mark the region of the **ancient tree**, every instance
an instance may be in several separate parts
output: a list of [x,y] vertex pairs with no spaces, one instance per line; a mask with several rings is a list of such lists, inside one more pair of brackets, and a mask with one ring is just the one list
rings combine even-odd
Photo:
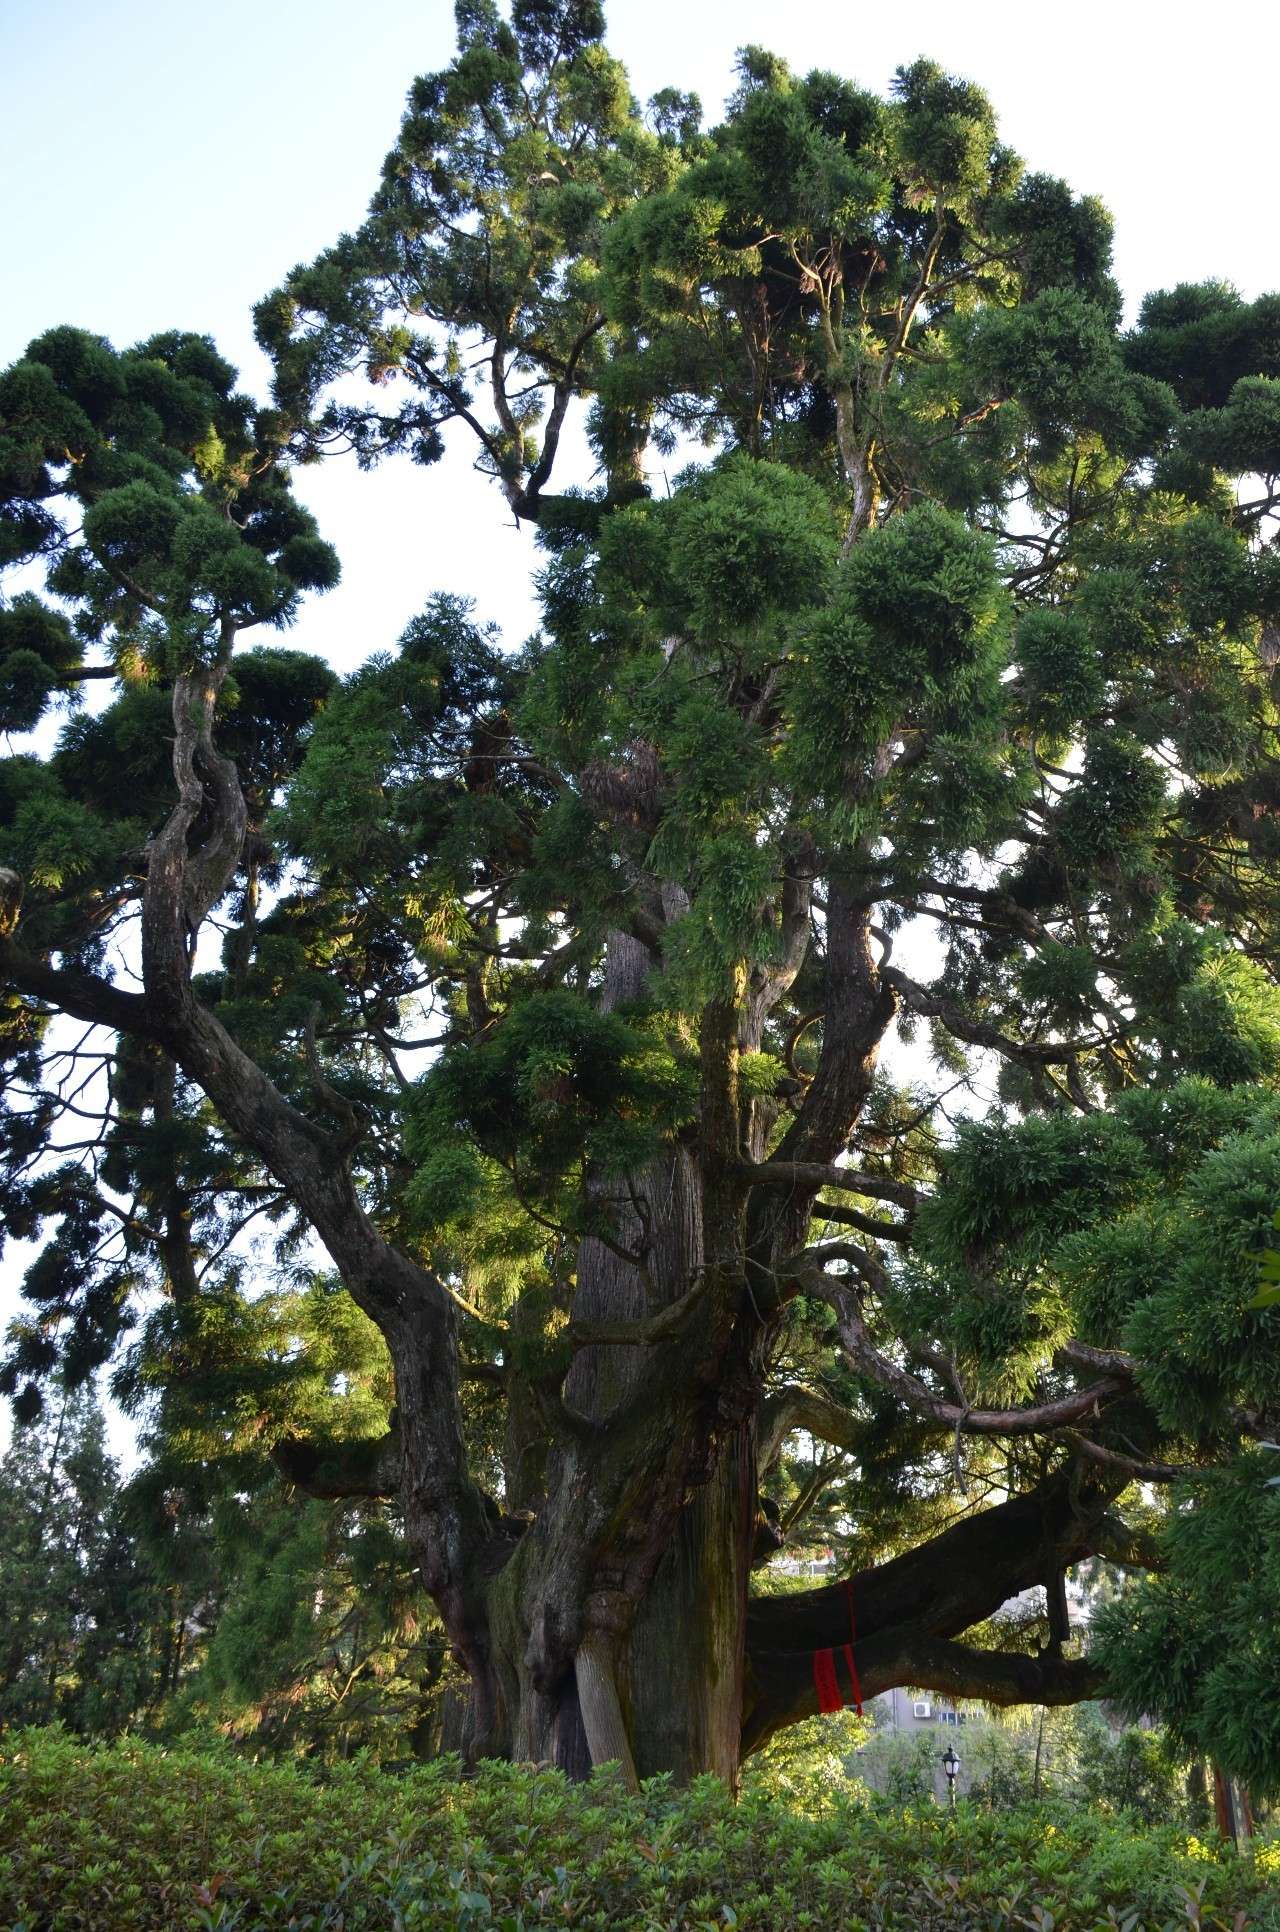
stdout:
[[[1077,1656],[1064,1618],[1063,1573],[1100,1554],[1139,1577],[1115,1640],[1180,1658],[1184,1689],[1206,1670],[1206,1621],[1166,1613],[1178,1559],[1153,1496],[1181,1493],[1207,1523],[1226,1490],[1258,1527],[1252,1590],[1279,1538],[1261,1438],[1276,1427],[1280,1312],[1257,1306],[1254,1252],[1280,1193],[1280,999],[1275,982],[1280,307],[1208,285],[1151,296],[1126,334],[1103,207],[1021,166],[978,88],[917,62],[882,97],[748,49],[722,125],[674,89],[639,109],[588,0],[465,0],[454,65],[417,83],[363,228],[287,278],[256,313],[275,388],[257,403],[204,338],[161,334],[129,350],[55,327],[0,379],[4,559],[27,573],[0,613],[0,705],[18,748],[0,767],[7,1224],[45,1237],[4,1375],[26,1414],[46,1377],[102,1367],[172,1457],[263,1456],[304,1494],[391,1499],[470,1687],[473,1752],[733,1777],[742,1755],[818,1706],[813,1654],[828,1650],[841,1696],[905,1683],[1006,1702],[1096,1695],[1107,1659]],[[335,580],[337,561],[292,490],[299,464],[477,461],[502,513],[537,525],[543,629],[522,649],[433,583],[429,529],[423,614],[344,683],[307,651],[254,642]],[[850,1579],[793,1595],[759,1594],[752,1578],[824,1489],[778,1511],[780,1475],[810,1439],[830,1446]],[[1044,1624],[1012,1649],[983,1627],[1008,1598],[1041,1584]],[[1258,1782],[1280,1747],[1253,1731],[1235,1765]]]

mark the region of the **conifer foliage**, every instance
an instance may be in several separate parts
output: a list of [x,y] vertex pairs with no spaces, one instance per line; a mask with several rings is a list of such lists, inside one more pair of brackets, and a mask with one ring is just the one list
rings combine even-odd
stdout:
[[[256,311],[275,389],[255,405],[205,338],[161,334],[129,351],[56,327],[0,378],[3,559],[23,571],[0,613],[0,706],[19,747],[0,765],[6,1225],[43,1240],[2,1374],[22,1416],[107,1363],[168,1467],[264,1458],[313,1498],[391,1498],[472,1696],[465,1741],[476,1754],[734,1777],[742,1755],[816,1708],[812,1653],[850,1641],[862,1695],[903,1683],[1002,1701],[1068,1702],[1123,1685],[1260,1791],[1280,1782],[1276,1706],[1237,1723],[1231,1700],[1280,1668],[1276,1510],[1265,1442],[1280,1422],[1280,1309],[1258,1297],[1257,1262],[1280,1192],[1276,667],[1280,654],[1280,302],[1207,285],[1151,295],[1124,331],[1105,210],[1012,154],[980,89],[920,60],[882,96],[748,48],[721,125],[675,88],[638,107],[590,0],[461,0],[453,65],[418,81],[363,227],[287,277]],[[290,485],[295,466],[332,456],[461,461],[468,446],[511,513],[537,525],[543,628],[522,650],[428,583],[421,615],[349,678],[267,640],[338,567]],[[772,1594],[752,1576],[822,1509],[852,1581]],[[1091,1657],[1065,1623],[1064,1571],[1100,1554],[1132,1574]],[[992,1613],[1041,1584],[1047,1616],[1015,1649],[992,1647]],[[586,431],[594,477],[564,480],[565,425]]]
[[54,1390],[42,1421],[17,1432],[0,1464],[0,1717],[6,1727],[62,1722],[75,1731],[110,1735],[155,1713],[175,1687],[183,1666],[188,1624],[203,1581],[186,1562],[171,1560],[164,1570],[151,1558],[156,1546],[166,1542],[173,1560],[185,1540],[181,1525],[162,1513],[145,1543],[132,1528],[116,1465],[106,1451],[102,1412],[89,1387],[70,1392]]

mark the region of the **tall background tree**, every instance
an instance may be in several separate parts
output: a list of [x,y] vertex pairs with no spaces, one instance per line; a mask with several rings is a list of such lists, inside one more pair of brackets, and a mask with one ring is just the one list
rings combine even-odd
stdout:
[[[418,81],[365,224],[262,301],[256,323],[277,372],[269,405],[254,405],[204,338],[168,334],[129,350],[56,328],[0,379],[5,560],[48,571],[0,610],[0,687],[11,732],[73,705],[54,747],[0,766],[9,1227],[46,1234],[4,1374],[22,1414],[109,1361],[165,1466],[264,1458],[313,1498],[390,1499],[470,1689],[472,1751],[720,1774],[819,1702],[909,1683],[1000,1701],[1072,1702],[1105,1684],[1106,1659],[1071,1655],[1062,1577],[1087,1556],[1170,1569],[1123,1599],[1108,1641],[1149,1658],[1143,1689],[1260,1789],[1280,1776],[1280,1719],[1224,1725],[1212,1632],[1167,1605],[1195,1535],[1137,1535],[1142,1487],[1191,1480],[1206,1547],[1251,1510],[1253,1561],[1228,1581],[1256,1670],[1272,1668],[1276,1499],[1253,1441],[1275,1431],[1280,1315],[1255,1299],[1255,1250],[1280,1193],[1280,1002],[1274,982],[1280,303],[1209,285],[1153,296],[1123,334],[1104,209],[1017,161],[980,90],[917,61],[883,98],[749,48],[722,127],[675,89],[638,109],[590,0],[465,4],[454,64]],[[337,561],[289,490],[292,466],[338,452],[433,462],[462,439],[543,548],[541,634],[517,652],[444,595],[345,683],[305,653],[240,643],[334,580]],[[752,1591],[752,1568],[832,1494],[850,1578],[787,1597]],[[1012,1651],[981,1640],[993,1611],[1040,1584],[1044,1627]],[[598,467],[590,487],[562,487],[556,462],[579,424]],[[798,1451],[817,1440],[843,1459],[797,1493]],[[73,700],[96,677],[118,687],[92,714]]]

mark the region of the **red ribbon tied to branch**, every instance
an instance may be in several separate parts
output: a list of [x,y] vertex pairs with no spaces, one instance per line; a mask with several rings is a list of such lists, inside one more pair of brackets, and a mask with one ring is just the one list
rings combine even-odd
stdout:
[[[813,1675],[819,1710],[823,1714],[832,1714],[844,1708],[845,1700],[840,1691],[836,1671],[834,1646],[814,1651],[813,1658]],[[854,1707],[860,1717],[863,1713],[862,1692],[855,1659],[856,1629],[852,1581],[846,1578],[845,1587],[849,1613],[850,1641],[842,1647],[851,1685]]]

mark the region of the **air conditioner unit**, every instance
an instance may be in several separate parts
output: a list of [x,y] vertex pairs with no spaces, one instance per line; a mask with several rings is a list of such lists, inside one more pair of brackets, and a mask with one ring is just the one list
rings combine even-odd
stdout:
[[932,1717],[932,1704],[927,1700],[916,1700],[913,1705],[913,1714],[916,1719],[926,1720]]

